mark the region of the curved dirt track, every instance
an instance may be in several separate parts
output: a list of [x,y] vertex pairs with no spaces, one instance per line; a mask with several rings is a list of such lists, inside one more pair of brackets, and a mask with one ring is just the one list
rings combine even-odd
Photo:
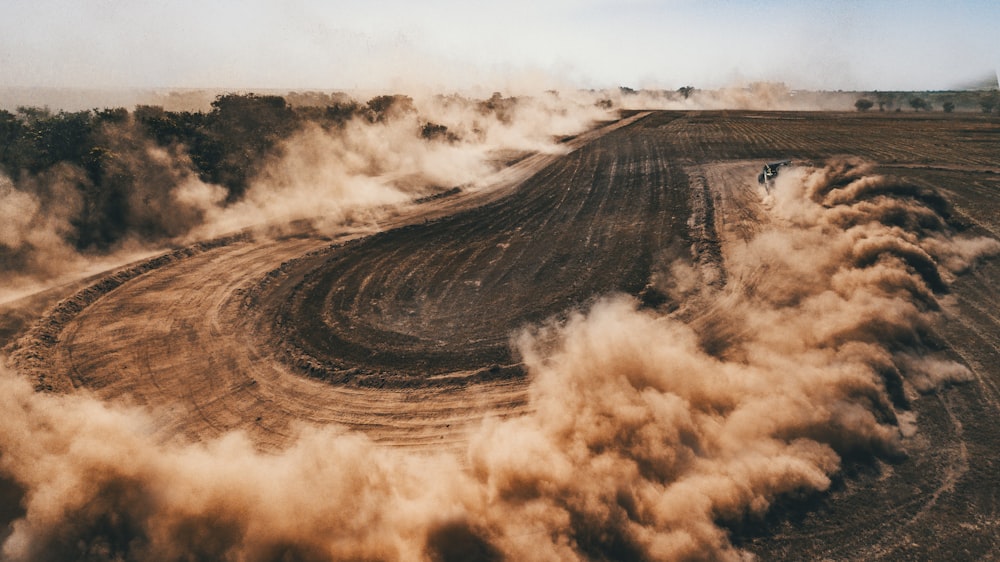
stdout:
[[[525,381],[508,354],[512,331],[612,290],[641,291],[656,253],[685,235],[686,191],[675,165],[640,142],[628,151],[609,150],[630,136],[623,127],[641,115],[574,139],[570,155],[532,157],[502,174],[492,190],[436,201],[387,221],[391,228],[381,233],[346,233],[333,240],[306,232],[275,238],[237,238],[142,272],[83,305],[59,325],[58,342],[32,370],[42,376],[64,373],[74,387],[90,388],[106,399],[121,398],[156,407],[162,437],[200,440],[242,428],[263,448],[278,448],[293,441],[296,423],[343,424],[390,445],[439,448],[463,443],[463,429],[488,414],[510,415],[524,404]],[[307,298],[299,300],[300,278],[316,271],[327,278],[341,270],[324,265],[345,255],[355,277],[335,283],[369,301],[360,311],[339,303],[349,329],[369,330],[368,339],[318,353],[305,364],[297,346],[282,341],[274,327],[305,321],[307,335],[329,315]],[[331,384],[303,377],[303,367],[330,359],[347,362],[348,374]],[[423,284],[441,289],[415,320],[401,289]],[[434,334],[430,345],[387,361],[377,356],[399,354],[393,341],[414,334]],[[374,306],[398,311],[414,325],[406,331]],[[459,247],[493,249],[493,254],[473,252],[470,260],[454,259]],[[442,335],[452,338],[450,354],[439,360]],[[469,277],[492,278],[480,290]],[[535,299],[538,290],[558,295],[553,299]],[[364,341],[383,342],[371,350],[363,349]],[[552,178],[562,178],[556,193],[551,190]],[[396,381],[410,388],[381,388]],[[464,323],[448,335],[448,323]],[[322,379],[338,375],[322,368]],[[629,174],[607,174],[621,167]]]
[[629,129],[611,133],[562,158],[521,184],[511,197],[429,223],[412,225],[332,248],[283,267],[255,297],[264,312],[259,332],[266,333],[269,326],[281,326],[267,341],[280,341],[300,364],[312,366],[315,375],[331,380],[372,385],[415,385],[452,383],[468,384],[470,372],[478,379],[517,376],[510,348],[510,336],[524,326],[558,315],[596,296],[618,291],[639,294],[648,283],[654,262],[671,246],[686,247],[687,181],[677,164],[665,157],[662,139],[633,135]]
[[[69,314],[49,343],[34,350],[33,369],[59,374],[107,399],[124,398],[157,407],[162,438],[205,439],[235,429],[246,429],[263,448],[279,448],[293,437],[295,423],[340,423],[363,430],[381,442],[420,448],[461,447],[463,429],[487,414],[512,415],[524,409],[525,381],[508,344],[512,332],[614,290],[642,295],[649,305],[661,304],[665,297],[645,288],[658,262],[689,258],[717,272],[716,285],[751,286],[763,270],[727,268],[727,256],[753,237],[767,219],[754,178],[762,161],[787,158],[807,162],[845,154],[871,159],[882,170],[943,191],[970,232],[1000,236],[1000,186],[997,123],[977,116],[900,116],[736,112],[656,113],[578,141],[570,155],[533,160],[498,189],[465,198],[445,198],[386,224],[381,232],[346,233],[333,239],[309,233],[266,239],[237,238],[130,277]],[[850,462],[830,493],[778,506],[769,520],[734,533],[734,542],[765,559],[984,559],[1000,552],[1000,433],[996,428],[1000,408],[1000,266],[996,260],[956,280],[939,333],[952,355],[972,370],[974,381],[921,397],[912,404],[920,430],[905,443],[909,457],[902,462]]]

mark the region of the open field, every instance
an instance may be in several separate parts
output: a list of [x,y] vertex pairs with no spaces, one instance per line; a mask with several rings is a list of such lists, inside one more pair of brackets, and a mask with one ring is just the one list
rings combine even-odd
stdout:
[[[380,225],[323,236],[304,228],[277,236],[234,236],[112,272],[45,315],[14,348],[15,364],[42,388],[63,392],[85,387],[106,401],[121,399],[155,407],[157,437],[164,441],[202,441],[242,428],[263,450],[280,450],[293,440],[296,423],[344,424],[381,442],[422,452],[463,450],[467,431],[489,414],[510,418],[530,412],[529,375],[510,341],[518,330],[569,314],[614,291],[635,295],[643,307],[694,326],[711,355],[736,362],[729,344],[741,335],[727,333],[712,321],[722,294],[748,294],[765,285],[768,270],[742,259],[744,248],[775,220],[755,176],[763,162],[781,159],[820,166],[830,158],[857,157],[874,163],[874,172],[900,177],[909,185],[936,189],[953,205],[946,219],[964,234],[1000,238],[1000,122],[973,114],[890,114],[666,111],[641,114],[572,141],[567,155],[531,156],[486,190],[438,198],[403,209]],[[956,277],[949,290],[940,289],[942,306],[928,347],[970,369],[971,379],[900,401],[917,430],[904,432],[904,454],[847,457],[830,490],[779,502],[764,520],[726,522],[734,544],[765,559],[985,559],[1000,553],[1000,310],[1000,263],[994,259]],[[672,263],[700,270],[703,290],[674,292],[656,281]],[[37,301],[6,304],[5,323],[20,326]]]

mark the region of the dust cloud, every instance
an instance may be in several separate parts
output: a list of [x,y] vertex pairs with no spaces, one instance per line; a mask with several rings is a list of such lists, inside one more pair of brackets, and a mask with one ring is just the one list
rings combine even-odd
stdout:
[[83,172],[70,165],[59,165],[41,175],[24,177],[16,184],[0,170],[0,272],[3,282],[0,286],[0,303],[18,299],[47,287],[101,272],[124,262],[133,261],[149,255],[151,250],[144,245],[131,241],[124,242],[111,253],[80,251],[73,242],[76,230],[75,223],[85,205],[76,186],[85,181]]
[[342,227],[345,222],[374,222],[386,209],[454,188],[473,191],[487,186],[492,174],[504,165],[504,155],[522,155],[529,152],[556,153],[565,150],[557,139],[584,131],[596,121],[611,118],[609,111],[596,107],[588,96],[573,100],[549,93],[534,97],[504,98],[499,93],[484,102],[457,96],[429,96],[406,101],[386,119],[371,123],[355,118],[333,132],[311,123],[284,143],[278,152],[282,155],[271,160],[253,182],[244,198],[235,204],[209,207],[206,223],[191,231],[193,239],[222,234],[237,229],[265,223],[279,224],[305,218],[321,229]]
[[[96,144],[100,147],[81,157],[85,164],[63,162],[41,172],[0,168],[0,272],[5,276],[0,302],[6,302],[59,283],[148,256],[153,253],[243,229],[304,219],[323,229],[354,223],[373,225],[390,210],[418,198],[457,188],[472,190],[485,186],[492,173],[526,152],[554,153],[564,149],[557,139],[581,133],[597,121],[615,118],[615,109],[846,109],[854,102],[820,93],[793,92],[781,84],[755,83],[745,87],[691,91],[686,98],[675,92],[647,90],[553,91],[507,98],[497,93],[486,99],[425,93],[397,97],[404,101],[374,121],[351,115],[340,127],[328,127],[309,119],[252,168],[245,193],[233,193],[228,187],[205,180],[184,144],[162,146],[154,141],[134,113],[115,117],[115,110],[97,111]],[[341,94],[324,100],[364,105]],[[311,94],[289,94],[288,99],[309,102]]]
[[[530,152],[557,152],[563,149],[558,139],[582,132],[596,121],[613,117],[608,109],[595,106],[591,95],[561,95],[551,92],[534,96],[504,97],[498,93],[485,100],[453,96],[393,97],[397,102],[374,118],[366,119],[362,112],[347,115],[338,127],[308,119],[251,168],[244,194],[199,176],[188,147],[178,143],[162,146],[154,142],[135,114],[95,111],[94,149],[81,157],[83,164],[61,163],[40,172],[0,169],[0,272],[4,277],[0,303],[89,272],[97,272],[159,251],[243,229],[304,219],[321,228],[340,227],[346,222],[375,223],[393,207],[452,189],[477,190],[509,159]],[[359,101],[337,98],[346,107],[365,108]],[[32,119],[30,111],[20,118]]]
[[843,463],[904,458],[903,426],[912,431],[912,403],[922,395],[969,378],[969,369],[934,351],[932,324],[952,278],[984,256],[1000,254],[998,241],[961,236],[949,224],[947,208],[935,193],[875,174],[863,163],[844,159],[820,168],[788,169],[763,201],[769,215],[757,237],[727,254],[728,286],[692,283],[698,272],[665,264],[661,271],[676,271],[691,304],[669,314],[643,308],[630,296],[612,295],[562,321],[534,327],[513,340],[530,374],[530,413],[511,419],[488,419],[471,431],[465,455],[408,453],[384,447],[339,427],[302,427],[296,444],[277,454],[259,453],[240,432],[201,444],[156,443],[147,411],[99,402],[83,392],[70,395],[38,394],[17,374],[6,370],[0,378],[3,420],[0,424],[0,496],[9,498],[2,555],[5,560],[536,560],[742,560],[749,556],[732,545],[730,532],[766,514],[777,498],[804,497],[825,491]]
[[856,92],[836,92],[793,90],[783,83],[767,82],[753,82],[743,84],[735,84],[715,89],[682,88],[676,91],[662,90],[637,90],[623,89],[617,92],[609,92],[609,96],[618,106],[633,109],[696,110],[754,110],[777,111],[852,111],[858,96]]

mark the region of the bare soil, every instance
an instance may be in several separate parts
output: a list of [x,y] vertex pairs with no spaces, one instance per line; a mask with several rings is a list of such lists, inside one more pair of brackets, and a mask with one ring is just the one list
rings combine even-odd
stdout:
[[[787,113],[783,112],[645,112],[571,141],[566,155],[537,155],[520,161],[495,179],[493,188],[422,201],[387,218],[380,228],[325,236],[307,230],[280,237],[237,236],[112,272],[44,314],[16,347],[15,360],[45,388],[60,391],[83,387],[106,399],[124,399],[156,407],[162,439],[206,439],[237,428],[248,431],[263,448],[280,448],[292,440],[296,423],[343,423],[382,442],[421,449],[461,448],[464,429],[488,414],[516,415],[525,409],[525,376],[509,343],[518,328],[559,316],[613,290],[636,294],[648,305],[668,310],[681,306],[647,286],[657,262],[681,258],[718,271],[718,284],[752,283],[756,272],[726,270],[726,252],[754,235],[763,220],[756,177],[762,162],[781,159],[812,163],[843,154],[875,161],[881,171],[941,190],[952,203],[954,218],[971,233],[1000,237],[1000,121],[972,114]],[[992,261],[956,281],[938,333],[954,357],[972,369],[975,379],[914,401],[920,431],[906,443],[908,458],[898,460],[849,459],[832,492],[783,502],[768,519],[734,525],[733,541],[764,559],[997,559],[1000,544],[1000,263]],[[8,335],[21,332],[41,300],[7,304],[3,317]]]

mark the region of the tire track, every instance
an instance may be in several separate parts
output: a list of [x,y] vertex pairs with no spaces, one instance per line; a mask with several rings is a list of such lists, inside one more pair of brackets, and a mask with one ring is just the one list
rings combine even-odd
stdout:
[[[470,373],[442,373],[422,388],[337,387],[301,376],[276,360],[267,335],[256,332],[261,322],[254,290],[270,285],[275,287],[290,263],[329,253],[331,239],[306,232],[281,238],[253,240],[248,234],[180,250],[123,269],[63,302],[20,341],[14,360],[48,384],[57,373],[73,373],[53,391],[84,387],[109,400],[121,399],[153,408],[160,439],[206,440],[238,429],[246,432],[263,449],[281,448],[293,440],[303,424],[340,424],[365,431],[374,439],[396,446],[446,448],[462,446],[465,428],[487,415],[514,415],[524,407],[524,379],[502,371],[474,385],[450,383],[451,378],[465,379]],[[452,225],[445,235],[465,239],[474,250],[465,258],[480,263],[488,253],[478,248],[471,237],[486,235],[493,226],[476,225],[468,232],[457,231],[448,217],[463,209],[483,205],[495,209],[511,207],[522,211],[501,213],[508,226],[516,228],[553,192],[543,188],[566,170],[564,160],[574,161],[571,156],[543,155],[519,161],[517,170],[498,173],[491,188],[414,206],[410,213],[388,218],[385,223],[403,233]],[[392,295],[414,290],[430,276],[440,282],[450,300],[460,286],[449,278],[450,256],[439,256],[427,262],[438,267],[415,277],[387,278],[379,268],[404,257],[400,248],[358,268],[359,282]],[[571,148],[578,152],[586,143],[636,121],[641,115],[574,139]],[[333,240],[335,249],[362,246],[359,236],[372,233],[353,232]],[[527,176],[540,172],[530,198],[514,197]],[[509,267],[513,254],[504,250],[498,258],[498,267]],[[578,202],[577,193],[563,188],[562,199]],[[443,311],[430,307],[424,313],[439,317]],[[559,202],[550,200],[544,204],[557,209]],[[357,308],[367,304],[355,296]]]
[[[37,324],[14,353],[19,365],[34,375],[40,389],[71,391],[75,383],[108,400],[125,399],[153,407],[159,439],[203,440],[240,428],[264,449],[279,449],[293,440],[301,424],[342,424],[365,432],[380,442],[413,449],[462,450],[465,429],[487,415],[513,416],[525,410],[525,383],[506,344],[511,328],[561,313],[611,289],[636,293],[645,287],[652,264],[678,244],[684,250],[701,236],[731,286],[750,285],[767,270],[731,271],[725,262],[764,221],[752,184],[761,162],[778,157],[806,160],[847,153],[870,158],[947,191],[973,227],[998,233],[995,181],[984,171],[997,162],[997,146],[963,139],[962,128],[985,132],[998,127],[975,116],[934,119],[825,114],[790,120],[767,114],[662,112],[578,140],[568,155],[532,157],[498,176],[493,189],[440,199],[417,207],[420,214],[386,220],[388,231],[363,237],[357,233],[332,240],[310,235],[268,240],[243,237],[181,250],[114,272],[63,302]],[[972,371],[976,380],[915,401],[913,411],[920,431],[906,442],[911,457],[897,464],[848,460],[829,494],[787,508],[759,534],[743,533],[743,545],[763,558],[918,559],[988,555],[1000,548],[997,407],[1000,300],[995,263],[955,283],[955,314],[942,337]],[[303,319],[357,347],[351,351],[308,339],[311,328],[293,324]],[[692,224],[703,232],[688,233],[684,222],[693,210],[713,219]],[[432,359],[421,365],[384,359],[392,353]],[[297,330],[307,335],[285,349]],[[314,346],[298,357],[297,344]]]
[[[282,294],[260,294],[258,301],[279,304],[274,311],[264,310],[265,325],[281,326],[274,339],[283,343],[281,354],[297,367],[324,380],[364,386],[418,386],[427,384],[427,375],[471,372],[475,381],[516,373],[516,358],[510,354],[509,337],[522,326],[561,314],[607,292],[622,291],[637,294],[647,285],[655,256],[688,235],[683,223],[664,225],[664,217],[686,216],[686,177],[670,159],[661,158],[656,149],[672,141],[665,135],[637,135],[631,130],[611,133],[556,162],[520,186],[510,198],[433,222],[392,231],[297,262],[271,289]],[[464,377],[449,377],[455,384],[466,384]],[[259,331],[272,341],[264,324]],[[653,173],[633,173],[644,168]]]

